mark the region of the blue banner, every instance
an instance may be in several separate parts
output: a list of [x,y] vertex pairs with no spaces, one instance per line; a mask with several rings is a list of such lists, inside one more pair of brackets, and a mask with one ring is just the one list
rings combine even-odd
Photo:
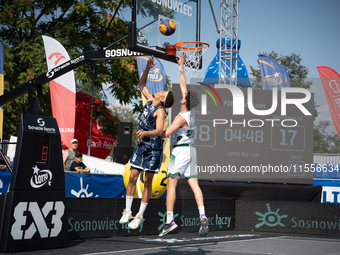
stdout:
[[282,69],[285,83],[286,86],[283,87],[291,87],[289,75],[286,69],[281,65],[280,65]]
[[288,73],[283,66],[278,63],[273,59],[267,56],[263,55],[259,55],[259,61],[261,74],[262,86],[264,90],[271,90],[276,87],[279,91],[280,91],[282,87],[290,87],[290,81]]
[[[4,91],[4,60],[3,47],[1,41],[0,44],[0,96],[3,95]],[[1,104],[0,109],[0,139],[4,138],[3,137],[2,132],[3,134],[3,107]]]
[[98,197],[103,198],[120,198],[125,197],[126,193],[126,189],[124,185],[123,176],[119,175],[101,175],[91,174],[69,173],[65,173],[65,189],[66,197],[90,198],[94,198]]
[[[150,92],[152,94],[156,93],[161,90],[162,91],[167,91],[166,73],[164,68],[162,64],[159,59],[155,58],[154,57],[154,62],[158,62],[157,63],[149,72],[147,81],[146,85]],[[142,75],[146,67],[147,62],[150,57],[142,56],[144,57],[137,57],[137,62],[139,77],[141,78]]]
[[1,41],[0,42],[0,75],[3,75],[4,73],[4,60],[3,47]]
[[3,194],[8,192],[9,187],[11,179],[11,172],[7,169],[0,169],[0,194]]

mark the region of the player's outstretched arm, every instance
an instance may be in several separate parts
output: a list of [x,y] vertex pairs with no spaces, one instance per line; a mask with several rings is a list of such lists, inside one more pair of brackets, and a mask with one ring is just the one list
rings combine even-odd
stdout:
[[177,62],[179,66],[180,74],[180,87],[183,99],[185,97],[187,93],[187,86],[186,79],[184,71],[184,63],[186,59],[186,55],[182,53],[181,52],[179,60],[178,58],[177,61]]
[[166,138],[168,137],[179,128],[181,128],[186,124],[186,120],[181,116],[177,116],[171,124],[162,134],[162,138]]
[[157,63],[158,62],[154,63],[154,56],[151,56],[147,62],[146,68],[145,69],[140,80],[138,85],[140,90],[147,100],[148,100],[152,99],[152,95],[149,90],[146,86],[147,78],[148,78],[148,74],[151,68],[153,68]]

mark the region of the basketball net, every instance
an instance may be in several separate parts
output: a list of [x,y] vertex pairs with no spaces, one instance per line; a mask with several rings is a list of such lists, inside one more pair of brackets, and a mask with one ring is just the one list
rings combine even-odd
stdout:
[[202,56],[206,51],[209,47],[209,44],[201,42],[180,42],[175,44],[176,50],[176,57],[180,57],[181,54],[186,56],[186,58],[184,64],[184,72],[186,76],[186,77],[190,78],[199,77],[200,73],[199,69]]

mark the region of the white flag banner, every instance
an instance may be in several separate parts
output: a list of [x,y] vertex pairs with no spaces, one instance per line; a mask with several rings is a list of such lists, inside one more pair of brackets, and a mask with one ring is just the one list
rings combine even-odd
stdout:
[[[76,108],[75,80],[73,70],[49,82],[50,88],[51,103],[53,116],[57,121],[61,136],[62,147],[65,149],[69,147],[71,141],[74,137],[75,126]],[[42,36],[44,42],[46,57],[48,68],[50,70],[56,67],[61,65],[70,60],[70,58],[67,52],[63,46],[56,40],[50,37],[46,36]]]

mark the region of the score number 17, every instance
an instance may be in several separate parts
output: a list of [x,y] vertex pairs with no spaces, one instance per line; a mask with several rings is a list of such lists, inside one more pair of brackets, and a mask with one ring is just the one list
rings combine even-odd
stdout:
[[273,150],[290,151],[304,151],[305,149],[305,128],[302,126],[298,126],[286,128],[282,128],[281,126],[276,126],[275,124],[275,126],[271,128],[271,149]]

